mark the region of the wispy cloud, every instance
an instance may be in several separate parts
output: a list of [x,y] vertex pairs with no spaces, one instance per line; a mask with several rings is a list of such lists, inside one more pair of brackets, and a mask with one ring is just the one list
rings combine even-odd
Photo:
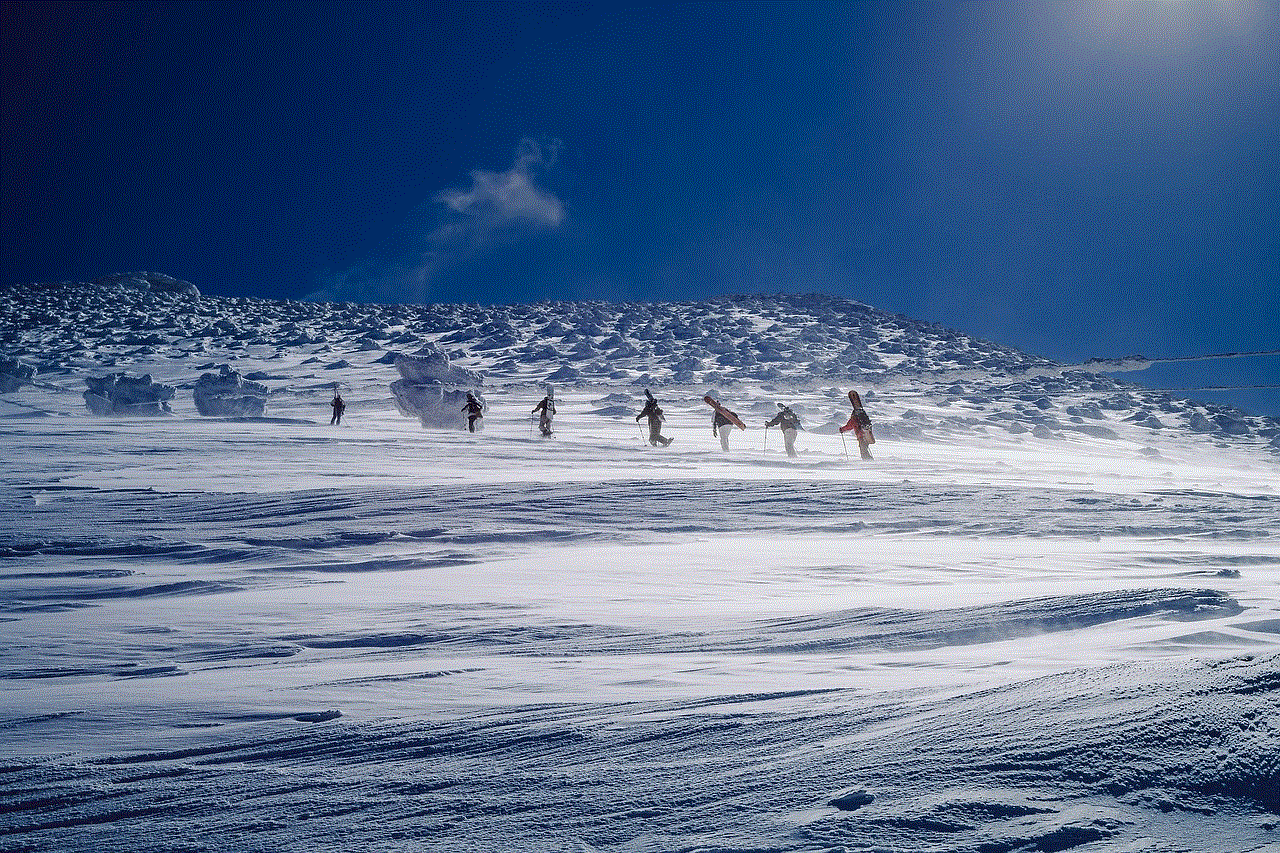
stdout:
[[410,228],[407,244],[386,257],[369,260],[337,273],[325,276],[323,287],[307,296],[312,300],[332,301],[429,302],[433,281],[445,270],[467,260],[494,243],[559,229],[565,218],[564,206],[556,195],[538,186],[535,179],[555,165],[562,144],[557,140],[538,141],[527,137],[519,143],[512,165],[506,171],[472,170],[470,187],[442,190],[433,197],[434,228]]
[[534,183],[534,174],[552,167],[557,159],[560,145],[558,141],[542,144],[530,139],[523,139],[513,164],[505,173],[476,169],[471,174],[473,184],[468,190],[451,189],[440,192],[434,199],[469,220],[472,238],[483,238],[496,229],[512,224],[526,224],[533,227],[558,228],[564,218],[563,205],[555,195],[539,188]]

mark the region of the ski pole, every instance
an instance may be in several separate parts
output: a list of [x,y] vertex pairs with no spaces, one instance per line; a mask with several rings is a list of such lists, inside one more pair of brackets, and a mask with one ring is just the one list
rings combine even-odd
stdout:
[[533,420],[534,416],[531,412],[530,421],[530,425],[529,434],[531,438],[533,434]]
[[843,431],[839,433],[842,440],[842,444],[844,447],[844,454],[847,460],[849,459],[846,440]]
[[767,450],[768,429],[770,428],[766,425],[764,433],[764,450],[768,451]]

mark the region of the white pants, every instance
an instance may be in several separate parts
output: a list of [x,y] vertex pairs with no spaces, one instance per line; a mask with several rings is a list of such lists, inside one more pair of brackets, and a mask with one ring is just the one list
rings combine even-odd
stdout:
[[797,455],[794,444],[797,431],[794,429],[783,429],[782,432],[785,448],[788,456],[793,457]]
[[729,436],[733,425],[725,424],[717,427],[717,431],[721,446],[723,451],[729,451]]

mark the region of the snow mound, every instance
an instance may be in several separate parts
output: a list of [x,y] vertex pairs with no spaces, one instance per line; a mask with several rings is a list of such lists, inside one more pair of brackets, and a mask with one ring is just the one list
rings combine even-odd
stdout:
[[231,370],[227,365],[223,365],[219,374],[207,373],[202,375],[193,388],[194,403],[199,413],[205,416],[236,417],[263,417],[269,390],[267,386],[257,382],[246,380],[239,372]]
[[134,378],[122,373],[115,373],[100,377],[86,377],[87,391],[83,392],[87,407],[98,416],[125,415],[148,415],[167,414],[171,412],[168,401],[174,398],[176,389],[172,386],[154,382],[149,374]]

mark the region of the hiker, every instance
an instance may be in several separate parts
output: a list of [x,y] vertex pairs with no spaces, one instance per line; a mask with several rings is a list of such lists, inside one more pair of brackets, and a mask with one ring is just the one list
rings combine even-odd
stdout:
[[778,425],[782,431],[786,452],[789,457],[796,457],[797,455],[794,445],[797,429],[803,429],[797,415],[788,407],[778,402],[779,413],[764,425],[766,429],[771,426]]
[[731,417],[737,418],[736,413],[722,407],[713,409],[713,422],[712,427],[713,435],[718,436],[723,451],[729,451],[729,436],[735,423]]
[[669,445],[673,439],[663,437],[660,433],[662,424],[664,420],[663,411],[658,405],[656,400],[646,387],[645,392],[647,399],[645,407],[636,417],[637,423],[643,417],[647,417],[649,424],[649,443],[654,446],[661,444],[664,448]]
[[339,393],[335,392],[334,396],[330,404],[333,410],[330,425],[340,425],[342,416],[345,411],[346,406],[345,402]]
[[846,424],[839,429],[841,433],[854,430],[862,460],[869,460],[873,458],[869,450],[869,445],[874,443],[871,421],[864,409],[861,399],[856,391],[851,390],[848,395],[853,409],[851,416]]
[[477,421],[483,417],[483,406],[469,390],[466,394],[466,403],[460,411],[468,413],[468,427],[470,432],[474,434],[477,430]]
[[556,412],[554,401],[554,393],[552,388],[548,387],[547,394],[539,404],[532,410],[531,414],[541,412],[539,419],[539,426],[542,436],[547,437],[552,434],[552,419]]

